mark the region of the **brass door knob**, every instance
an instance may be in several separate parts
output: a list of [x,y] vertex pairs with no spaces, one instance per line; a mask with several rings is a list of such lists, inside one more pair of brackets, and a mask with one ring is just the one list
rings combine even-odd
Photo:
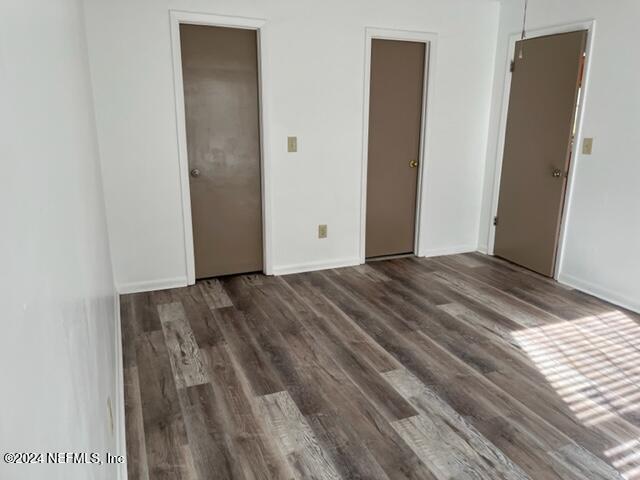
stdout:
[[195,178],[199,177],[201,173],[199,169],[195,168],[190,171],[190,175]]
[[562,170],[556,168],[552,171],[552,175],[554,178],[558,178],[562,176]]
[[419,165],[418,161],[414,160],[411,160],[409,163],[410,168],[415,168]]

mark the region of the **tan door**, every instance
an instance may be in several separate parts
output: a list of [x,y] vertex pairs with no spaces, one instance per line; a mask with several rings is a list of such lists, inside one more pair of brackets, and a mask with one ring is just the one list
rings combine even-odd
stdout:
[[262,270],[262,221],[257,44],[256,31],[208,26],[180,25],[190,183],[196,278],[204,278],[221,275]]
[[414,249],[418,173],[425,58],[425,43],[375,39],[372,41],[371,58],[367,186],[365,257],[372,257],[411,253]]
[[499,256],[544,275],[553,276],[572,144],[572,140],[587,32],[577,32],[548,36],[517,42],[514,54],[515,62],[513,69],[500,188],[494,253]]

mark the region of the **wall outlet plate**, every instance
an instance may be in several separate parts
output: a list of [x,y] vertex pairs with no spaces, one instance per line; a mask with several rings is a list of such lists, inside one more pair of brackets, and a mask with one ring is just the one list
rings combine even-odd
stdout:
[[322,224],[318,226],[318,238],[323,239],[323,238],[327,238],[327,225]]
[[584,138],[583,143],[582,153],[585,155],[590,155],[592,154],[593,144],[593,138]]
[[289,136],[287,139],[287,150],[289,153],[293,152],[297,152],[297,137],[295,136]]

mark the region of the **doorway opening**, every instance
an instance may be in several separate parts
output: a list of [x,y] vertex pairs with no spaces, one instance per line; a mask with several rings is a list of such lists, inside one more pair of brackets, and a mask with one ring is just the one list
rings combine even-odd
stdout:
[[264,139],[263,69],[261,31],[263,20],[172,11],[171,15],[176,105],[187,275],[187,284],[193,284],[196,280],[225,275],[261,271],[270,274],[268,240],[266,161]]
[[436,38],[434,34],[376,29],[367,29],[367,45],[365,61],[365,110],[363,142],[362,216],[361,233],[361,261],[407,255],[419,255],[421,193],[425,168],[424,163],[424,147],[426,134],[428,103]]
[[509,79],[505,94],[505,107],[502,124],[502,158],[496,172],[494,203],[494,216],[490,241],[492,254],[549,277],[557,277],[562,252],[563,222],[567,215],[573,167],[577,153],[577,140],[580,136],[580,122],[586,82],[586,72],[591,28],[586,27],[540,32],[537,36],[523,40],[511,39]]

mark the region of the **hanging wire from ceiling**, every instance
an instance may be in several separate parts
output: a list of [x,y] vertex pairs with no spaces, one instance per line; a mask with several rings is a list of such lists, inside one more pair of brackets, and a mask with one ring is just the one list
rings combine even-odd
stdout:
[[528,4],[528,0],[524,0],[523,19],[521,38],[521,40],[519,52],[519,59],[523,59],[523,45],[524,47],[523,40],[525,39],[526,35],[526,24],[527,16]]

